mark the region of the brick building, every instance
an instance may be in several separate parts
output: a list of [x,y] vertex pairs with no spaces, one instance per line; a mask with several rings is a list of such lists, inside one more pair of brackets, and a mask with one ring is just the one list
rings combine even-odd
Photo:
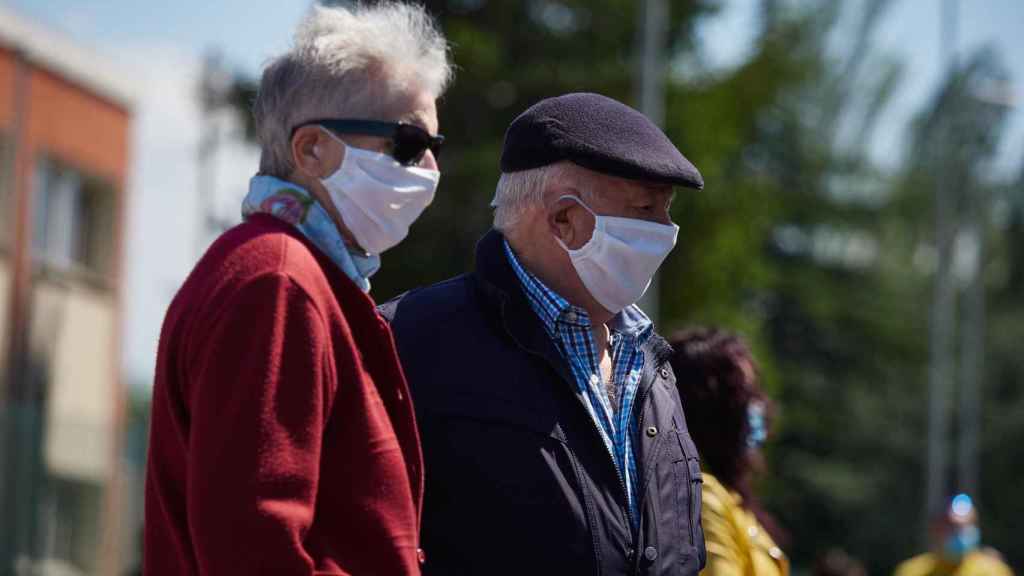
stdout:
[[130,85],[103,60],[57,33],[35,25],[0,7],[0,574],[105,574],[118,572],[124,548],[135,543],[124,541],[119,523],[123,489],[119,468],[124,402],[120,379],[121,263],[132,115]]

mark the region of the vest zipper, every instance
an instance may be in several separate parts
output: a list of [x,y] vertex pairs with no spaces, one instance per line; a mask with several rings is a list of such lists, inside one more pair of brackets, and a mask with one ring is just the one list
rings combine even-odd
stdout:
[[[634,548],[634,557],[639,558],[640,552],[636,550],[634,545],[640,534],[633,535],[633,518],[623,474],[628,472],[620,471],[611,449],[603,440],[599,426],[586,410],[587,419],[596,433],[601,444],[605,446],[605,451],[612,463],[624,498],[624,514],[627,525],[627,531],[628,537],[627,548]],[[534,356],[539,358],[552,367],[558,376],[575,391],[576,387],[575,382],[568,382],[559,374],[557,368],[547,357],[517,341],[521,349]],[[511,335],[504,317],[504,300],[501,307],[502,321],[506,330]]]
[[[599,441],[603,445],[616,473],[622,493],[625,499],[624,508],[624,514],[627,525],[627,532],[630,536],[626,547],[632,547],[636,538],[633,532],[633,517],[629,501],[628,493],[622,476],[623,472],[619,470],[619,466],[615,459],[614,455],[609,447],[604,441],[599,427],[592,416],[587,412],[586,416],[597,436]],[[541,359],[550,364],[549,360],[542,355],[528,348],[523,347],[527,352]],[[572,385],[575,391],[575,383],[566,382],[559,374],[559,379],[563,379],[566,384]],[[634,550],[634,555],[638,554]]]
[[590,419],[596,432],[598,433],[598,437],[602,440],[601,443],[605,445],[606,451],[610,458],[617,472],[617,476],[622,492],[625,497],[625,514],[628,525],[628,531],[630,535],[630,545],[635,538],[633,534],[633,519],[632,508],[629,503],[629,496],[623,476],[629,472],[619,469],[619,466],[610,448],[604,442],[601,438],[601,432],[597,424],[588,414],[588,419]]

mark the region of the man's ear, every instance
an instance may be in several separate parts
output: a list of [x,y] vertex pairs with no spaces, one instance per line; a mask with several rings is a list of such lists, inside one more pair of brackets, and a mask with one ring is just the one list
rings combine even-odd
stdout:
[[327,144],[323,141],[328,138],[321,128],[315,125],[299,127],[291,138],[291,150],[293,163],[296,170],[312,178],[321,179],[327,176],[324,159],[324,149]]
[[563,197],[557,200],[547,208],[547,219],[548,225],[553,235],[557,238],[561,239],[564,244],[570,247],[574,245],[578,232],[573,224],[572,212],[575,208],[579,208],[579,204],[570,198]]

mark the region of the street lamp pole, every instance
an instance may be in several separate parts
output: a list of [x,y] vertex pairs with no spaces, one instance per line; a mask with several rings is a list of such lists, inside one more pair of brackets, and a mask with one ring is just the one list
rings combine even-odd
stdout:
[[[955,293],[951,267],[953,242],[957,230],[954,222],[952,190],[947,176],[939,179],[935,192],[935,232],[937,256],[930,327],[928,442],[926,478],[926,520],[940,509],[947,490],[950,397],[952,389]],[[941,46],[946,56],[948,78],[952,78],[956,71],[956,18],[957,0],[944,0],[942,13]],[[942,135],[946,148],[939,153],[947,154],[952,143],[950,131],[944,130]]]
[[[635,82],[635,100],[639,106],[639,110],[658,126],[664,127],[664,90],[665,68],[664,49],[668,26],[668,8],[665,0],[643,0],[640,4],[636,44],[637,48],[639,74]],[[645,294],[638,304],[653,321],[658,322],[659,312],[659,278],[655,276]]]

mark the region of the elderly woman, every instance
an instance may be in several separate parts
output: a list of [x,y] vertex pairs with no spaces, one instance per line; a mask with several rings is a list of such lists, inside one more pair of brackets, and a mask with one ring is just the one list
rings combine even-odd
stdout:
[[678,334],[670,341],[674,350],[671,360],[689,429],[703,461],[704,470],[702,523],[706,539],[707,563],[703,576],[785,576],[790,572],[787,560],[775,541],[779,538],[779,528],[759,503],[750,487],[754,474],[762,465],[761,446],[767,437],[770,402],[759,386],[756,364],[748,347],[738,336],[716,329],[691,329]]
[[417,545],[423,479],[420,446],[409,395],[390,332],[367,292],[381,253],[400,242],[433,197],[439,176],[435,159],[440,145],[435,104],[451,76],[445,39],[421,7],[388,2],[345,9],[315,8],[298,30],[293,48],[266,66],[254,110],[262,149],[261,164],[241,209],[246,220],[216,240],[184,283],[167,313],[159,346],[146,489],[145,574],[419,574],[423,553]]

